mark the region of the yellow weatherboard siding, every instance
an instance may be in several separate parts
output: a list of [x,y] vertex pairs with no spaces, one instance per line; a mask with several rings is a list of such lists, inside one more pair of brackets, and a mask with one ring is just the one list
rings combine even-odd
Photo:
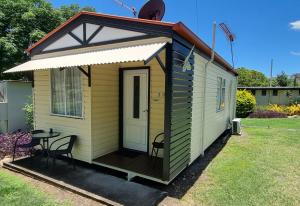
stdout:
[[87,79],[83,74],[81,80],[82,84],[83,96],[83,118],[79,119],[57,116],[51,114],[51,89],[50,74],[50,70],[41,70],[34,72],[35,85],[34,86],[34,123],[35,129],[43,129],[48,131],[50,127],[51,128],[62,133],[61,136],[74,134],[79,136],[75,144],[73,152],[75,158],[83,161],[90,162],[91,160],[91,97],[90,90]]
[[[139,62],[140,63],[128,63],[104,65],[97,65],[92,67],[92,150],[93,158],[96,158],[111,152],[118,150],[119,146],[119,68],[144,67],[143,63]],[[149,116],[150,114],[149,131],[149,151],[150,153],[152,148],[151,146],[155,136],[159,133],[164,131],[164,105],[165,75],[157,61],[154,59],[146,66],[150,66],[150,109]],[[166,54],[162,53],[160,59],[164,60]]]
[[110,65],[98,65],[92,66],[92,132],[92,144],[93,158],[99,157],[103,155],[117,150],[119,146],[118,142],[119,140],[119,129],[118,131],[119,125],[119,66],[115,64]]
[[[82,77],[84,115],[82,119],[78,119],[52,115],[51,112],[51,93],[50,70],[45,70],[35,71],[34,105],[35,109],[35,128],[48,130],[50,128],[62,132],[62,135],[74,134],[80,136],[73,150],[75,158],[83,161],[90,162],[95,158],[117,150],[119,145],[119,68],[134,67],[140,67],[145,66],[141,63],[125,63],[123,64],[117,64],[92,66],[92,88],[88,87],[88,80],[83,74]],[[149,152],[151,152],[151,145],[156,134],[164,131],[164,104],[165,76],[159,64],[153,59],[148,65],[150,68],[150,95],[149,148]],[[161,54],[161,58],[164,59],[165,54]]]

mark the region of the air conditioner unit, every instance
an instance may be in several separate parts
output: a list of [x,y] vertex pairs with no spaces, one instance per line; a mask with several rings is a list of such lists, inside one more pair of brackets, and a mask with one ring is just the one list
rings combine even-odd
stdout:
[[233,134],[240,135],[242,134],[241,127],[241,119],[239,118],[235,118],[234,120],[233,118],[232,132]]

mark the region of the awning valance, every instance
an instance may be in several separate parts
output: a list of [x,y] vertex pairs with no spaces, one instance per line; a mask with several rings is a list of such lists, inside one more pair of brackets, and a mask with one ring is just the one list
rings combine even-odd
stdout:
[[134,46],[118,48],[106,50],[96,51],[64,56],[47,58],[43,59],[32,60],[5,71],[5,73],[22,72],[46,69],[62,68],[83,66],[88,65],[111,64],[115,63],[136,62],[142,61],[146,63],[153,58],[165,47],[166,43],[155,43],[151,44]]

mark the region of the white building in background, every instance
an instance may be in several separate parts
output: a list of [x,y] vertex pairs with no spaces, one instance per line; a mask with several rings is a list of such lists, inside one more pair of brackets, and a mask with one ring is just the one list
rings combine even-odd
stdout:
[[300,87],[238,87],[238,90],[247,90],[249,91],[255,96],[257,105],[266,105],[270,104],[287,105],[294,102],[300,101]]
[[25,130],[28,128],[25,122],[25,114],[23,110],[25,104],[31,101],[32,91],[31,82],[19,81],[7,80],[3,80],[5,81],[0,81],[0,133],[12,132],[18,130],[18,129]]

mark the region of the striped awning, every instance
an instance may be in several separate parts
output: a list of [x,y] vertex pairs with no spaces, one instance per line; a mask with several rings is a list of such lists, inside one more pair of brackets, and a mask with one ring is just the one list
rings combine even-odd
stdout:
[[27,62],[10,69],[4,72],[5,73],[22,72],[46,69],[62,68],[75,67],[89,65],[114,64],[113,63],[138,62],[142,61],[146,63],[154,57],[165,47],[166,43],[157,43],[142,45],[126,47],[105,50],[89,52],[77,54],[55,57],[33,60]]

